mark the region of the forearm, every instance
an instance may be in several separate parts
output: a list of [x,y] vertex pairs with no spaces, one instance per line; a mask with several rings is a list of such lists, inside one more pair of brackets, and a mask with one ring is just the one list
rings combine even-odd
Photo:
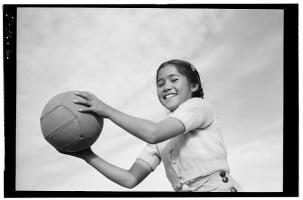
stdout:
[[131,134],[139,138],[148,143],[156,143],[160,140],[158,136],[162,135],[157,131],[159,130],[157,124],[151,121],[130,116],[117,110],[101,101],[97,97],[92,94],[85,92],[78,92],[75,94],[85,99],[86,100],[75,100],[74,103],[84,105],[87,107],[79,110],[81,112],[90,112],[105,118],[108,118],[117,125],[124,129]]
[[117,125],[136,137],[137,137],[148,143],[155,143],[157,139],[157,124],[151,121],[131,116],[117,110],[113,108],[112,108],[108,110],[108,112],[107,117],[113,122]]
[[91,152],[81,158],[86,161],[86,162],[97,170],[106,177],[112,181],[124,187],[131,188],[138,184],[136,183],[138,182],[134,176],[127,170],[123,169],[111,164],[99,157],[95,154]]

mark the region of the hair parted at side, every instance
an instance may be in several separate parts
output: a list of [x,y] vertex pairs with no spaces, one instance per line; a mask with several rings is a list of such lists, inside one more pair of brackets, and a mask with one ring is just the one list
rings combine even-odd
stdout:
[[182,60],[177,59],[173,59],[165,62],[161,64],[157,70],[156,79],[157,81],[158,77],[158,74],[160,70],[161,69],[168,65],[174,65],[180,74],[184,75],[192,85],[198,85],[198,89],[194,92],[193,91],[192,97],[195,97],[204,98],[204,93],[201,82],[199,74],[195,67],[190,63]]

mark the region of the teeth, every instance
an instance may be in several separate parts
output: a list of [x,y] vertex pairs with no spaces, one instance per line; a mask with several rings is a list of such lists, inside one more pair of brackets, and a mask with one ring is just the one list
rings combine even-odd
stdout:
[[164,98],[165,99],[166,99],[176,96],[176,94],[167,94],[169,95],[165,95]]

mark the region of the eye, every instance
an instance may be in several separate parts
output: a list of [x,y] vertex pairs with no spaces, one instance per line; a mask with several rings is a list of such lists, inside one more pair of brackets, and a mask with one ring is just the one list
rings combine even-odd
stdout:
[[157,86],[160,87],[161,87],[165,84],[163,82],[159,82]]
[[173,81],[171,82],[175,82],[179,80],[176,78],[171,80]]

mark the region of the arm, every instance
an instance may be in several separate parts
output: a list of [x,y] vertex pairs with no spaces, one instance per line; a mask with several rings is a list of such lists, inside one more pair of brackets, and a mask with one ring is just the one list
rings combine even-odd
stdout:
[[108,113],[109,119],[117,125],[133,135],[139,138],[148,143],[155,144],[166,140],[180,134],[184,132],[185,129],[182,123],[174,118],[168,118],[161,121],[157,123],[147,120],[131,116],[119,111],[112,108]]
[[109,119],[117,125],[136,137],[137,137],[148,143],[152,143],[152,144],[161,142],[180,134],[184,133],[185,129],[184,125],[178,120],[174,118],[168,118],[156,123],[149,120],[139,118],[128,115],[122,112],[115,109],[99,100],[99,99],[92,94],[87,92],[78,92],[75,94],[85,99],[80,101],[75,101],[75,103],[82,104],[88,107],[79,111],[82,112],[90,112]]
[[77,157],[82,159],[97,170],[106,177],[112,181],[124,187],[129,188],[133,188],[143,180],[151,173],[152,169],[143,161],[137,160],[132,166],[129,170],[126,170],[113,165],[99,157],[90,149],[91,148],[78,152],[73,153],[59,152],[61,153]]

